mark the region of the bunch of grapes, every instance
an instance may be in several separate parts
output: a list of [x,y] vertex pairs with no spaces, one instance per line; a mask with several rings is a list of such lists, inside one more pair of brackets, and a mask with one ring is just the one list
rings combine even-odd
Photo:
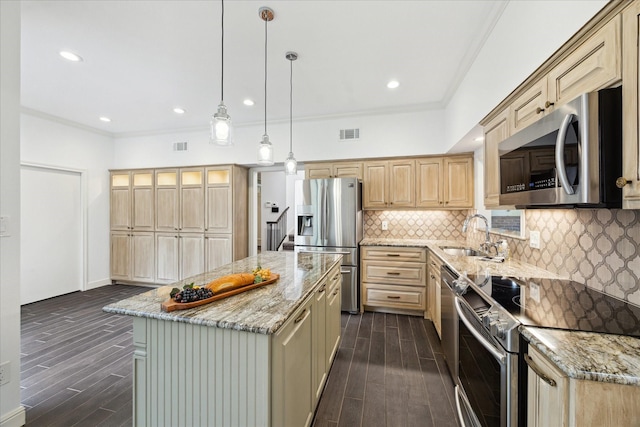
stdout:
[[181,303],[185,303],[197,301],[209,298],[213,296],[213,292],[207,288],[194,287],[187,284],[183,289],[184,290],[178,290],[177,288],[173,288],[179,292],[172,292],[172,298],[177,302]]
[[252,272],[254,274],[255,278],[254,283],[260,283],[264,281],[266,281],[270,279],[271,275],[270,269],[264,269],[260,266],[255,267]]

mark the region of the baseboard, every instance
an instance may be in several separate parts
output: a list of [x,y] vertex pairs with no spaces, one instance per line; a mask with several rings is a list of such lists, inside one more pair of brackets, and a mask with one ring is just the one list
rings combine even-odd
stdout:
[[23,427],[26,423],[26,411],[23,406],[19,406],[19,407],[8,413],[3,415],[2,419],[0,419],[0,427]]
[[109,285],[112,283],[110,279],[102,279],[100,280],[87,283],[85,290],[89,290],[93,289],[107,285]]

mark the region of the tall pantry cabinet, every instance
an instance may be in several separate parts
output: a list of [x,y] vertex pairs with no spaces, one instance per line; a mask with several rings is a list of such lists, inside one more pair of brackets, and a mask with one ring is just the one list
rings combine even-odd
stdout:
[[217,165],[213,166],[120,171],[111,171],[111,279],[115,281],[166,284],[194,275],[247,256],[248,194],[247,188],[248,170],[244,167],[233,165]]

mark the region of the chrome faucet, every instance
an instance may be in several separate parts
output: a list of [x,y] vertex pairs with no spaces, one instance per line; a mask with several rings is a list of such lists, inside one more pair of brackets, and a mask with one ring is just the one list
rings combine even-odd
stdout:
[[488,253],[493,246],[497,254],[497,248],[494,243],[490,241],[488,221],[484,215],[478,214],[474,214],[474,215],[467,217],[463,223],[462,232],[466,233],[469,223],[473,218],[479,218],[483,220],[485,224],[485,243],[481,244],[480,249],[486,253]]

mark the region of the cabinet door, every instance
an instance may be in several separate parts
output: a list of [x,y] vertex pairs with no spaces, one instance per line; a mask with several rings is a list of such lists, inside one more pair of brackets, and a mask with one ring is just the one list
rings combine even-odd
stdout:
[[133,230],[138,231],[154,231],[154,217],[155,205],[154,200],[153,171],[137,171],[132,173],[132,202],[131,225]]
[[389,161],[389,183],[388,192],[389,206],[393,208],[411,207],[415,207],[415,162],[412,160],[399,160],[395,161]]
[[110,253],[111,269],[111,280],[130,280],[131,251],[130,246],[130,233],[124,232],[111,232],[111,249]]
[[313,326],[314,346],[312,354],[314,362],[313,377],[313,388],[315,401],[320,399],[323,389],[324,384],[326,380],[328,368],[326,356],[327,324],[327,300],[326,296],[329,289],[328,282],[325,278],[325,281],[315,293]]
[[310,426],[313,417],[314,395],[312,373],[312,358],[311,354],[313,347],[312,322],[313,315],[313,298],[305,302],[287,322],[275,336],[273,346],[273,397],[273,416],[271,426]]
[[232,200],[231,171],[230,166],[223,168],[207,168],[206,173],[206,193],[205,216],[205,231],[213,233],[233,233]]
[[435,312],[432,320],[434,324],[437,334],[441,339],[441,284],[439,276],[435,276],[436,280],[434,281],[435,289],[435,302],[434,304]]
[[228,234],[224,234],[220,235],[205,235],[205,271],[210,271],[221,266],[232,262],[232,256],[233,252],[232,243],[232,235]]
[[319,163],[317,164],[311,164],[305,167],[305,175],[307,179],[331,178],[333,174],[333,167],[331,163]]
[[204,232],[204,170],[201,168],[193,169],[180,169],[180,223],[179,230],[183,232]]
[[112,230],[131,230],[131,204],[130,181],[130,175],[127,171],[123,173],[113,173],[111,176],[111,189],[110,212],[110,224]]
[[352,162],[348,163],[337,163],[333,165],[333,177],[338,178],[357,178],[361,180],[363,179],[363,164],[360,162]]
[[640,209],[640,136],[639,132],[640,120],[640,18],[640,2],[632,2],[623,14],[623,84],[622,88],[623,108],[623,177],[630,182],[623,187],[623,209]]
[[565,104],[581,94],[610,86],[621,79],[621,16],[616,16],[602,28],[577,48],[549,72],[548,79],[549,99],[560,105]]
[[568,425],[567,391],[566,377],[530,344],[528,352],[529,357],[527,371],[528,396],[527,403],[527,426],[532,427],[564,427]]
[[131,280],[138,282],[153,283],[154,279],[155,241],[155,237],[153,232],[134,232],[131,237]]
[[341,336],[341,287],[342,277],[339,267],[331,276],[329,280],[326,307],[327,325],[326,334],[326,365],[328,371],[334,359],[339,347]]
[[155,199],[156,209],[156,231],[174,232],[178,231],[179,223],[179,215],[180,211],[179,206],[178,170],[163,170],[161,171],[156,171],[155,191],[156,195]]
[[499,160],[498,144],[509,136],[508,118],[510,110],[506,109],[484,127],[485,132],[484,151],[484,201],[485,207],[499,207],[500,183]]
[[417,196],[416,203],[416,207],[435,208],[442,208],[444,203],[443,194],[443,185],[442,158],[435,157],[433,158],[420,159],[416,161],[416,192]]
[[553,106],[546,103],[549,99],[547,88],[547,78],[544,77],[534,84],[521,95],[512,102],[509,115],[510,119],[509,132],[512,134],[526,127],[543,117],[547,109]]
[[367,162],[364,166],[364,170],[363,193],[364,191],[363,205],[364,209],[378,209],[387,207],[388,197],[388,161],[377,161],[375,162]]
[[185,234],[187,233],[179,235],[180,249],[180,279],[182,279],[196,275],[204,272],[204,235],[195,233],[191,234]]
[[473,185],[473,159],[466,157],[453,157],[444,159],[445,185],[445,195],[444,206],[447,208],[472,208],[474,196]]
[[179,272],[179,241],[178,234],[170,233],[156,233],[156,276],[156,283],[165,284],[170,284],[180,279]]

